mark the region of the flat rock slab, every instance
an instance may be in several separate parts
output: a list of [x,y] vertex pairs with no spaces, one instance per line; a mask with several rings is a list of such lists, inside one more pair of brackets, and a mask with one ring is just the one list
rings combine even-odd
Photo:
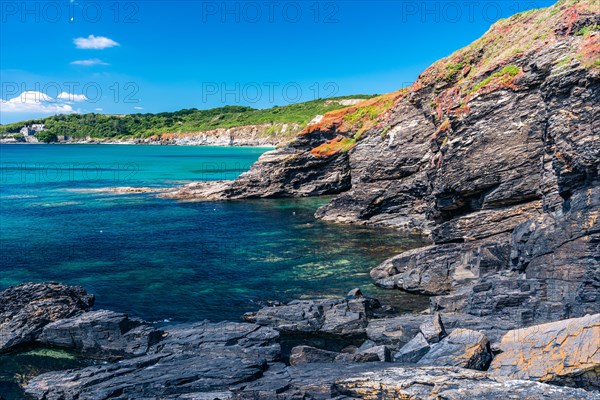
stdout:
[[91,309],[94,302],[94,296],[87,294],[84,288],[76,286],[68,286],[56,283],[29,283],[12,287],[0,292],[0,352],[9,351],[17,346],[31,344],[38,336],[46,324],[62,319],[74,316]]
[[223,361],[229,356],[225,352],[220,360],[215,354],[212,358],[200,359],[189,354],[177,356],[152,355],[109,366],[88,368],[75,372],[45,374],[32,380],[27,388],[29,394],[46,400],[139,399],[271,399],[275,400],[352,398],[369,399],[437,399],[460,400],[555,399],[600,400],[600,393],[530,381],[515,380],[482,372],[452,367],[390,367],[390,363],[318,364],[308,364],[288,367],[278,362],[267,367],[240,360],[233,362]]
[[334,393],[367,400],[394,399],[430,399],[461,400],[554,399],[558,400],[575,399],[581,400],[588,399],[600,400],[600,393],[589,392],[579,389],[554,386],[537,382],[510,379],[492,375],[483,372],[451,367],[427,367],[413,368],[396,367],[364,373],[356,377],[339,380],[334,384]]
[[140,357],[104,366],[96,366],[68,372],[56,372],[43,374],[32,379],[26,388],[26,393],[39,399],[52,400],[117,399],[156,398],[186,393],[220,391],[225,390],[230,386],[259,378],[266,367],[266,361],[251,357],[244,357],[243,352],[236,349],[223,347],[212,351],[204,351],[199,354],[157,354]]
[[148,353],[183,353],[196,354],[221,348],[227,347],[238,350],[245,355],[252,356],[270,361],[276,360],[280,357],[281,349],[279,342],[279,332],[269,327],[263,327],[253,324],[246,323],[226,322],[212,323],[205,321],[203,322],[177,325],[164,328],[163,340],[150,348]]
[[278,358],[280,354],[279,334],[273,329],[252,324],[228,322],[217,323],[201,322],[202,323],[178,325],[166,328],[162,340],[150,348],[147,355],[101,366],[94,366],[72,371],[46,373],[32,379],[26,389],[27,393],[39,399],[56,400],[167,398],[178,398],[183,394],[226,391],[233,386],[260,378],[267,368],[267,362]]
[[501,354],[495,357],[490,367],[490,372],[516,379],[528,379],[590,389],[600,389],[600,314],[554,322],[511,331],[504,336],[500,344]]
[[[321,349],[310,346],[303,345],[301,346],[293,347],[289,360],[291,366],[313,363],[327,363],[332,362],[345,363],[386,361],[385,349],[374,348],[373,352],[369,352],[369,350],[359,352],[355,351],[350,353],[340,353]],[[387,357],[389,360],[389,353]]]

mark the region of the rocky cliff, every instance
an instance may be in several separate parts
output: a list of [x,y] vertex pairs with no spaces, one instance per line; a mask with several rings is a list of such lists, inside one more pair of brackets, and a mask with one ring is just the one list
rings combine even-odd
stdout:
[[387,226],[430,234],[434,245],[400,254],[372,270],[372,278],[381,286],[432,295],[431,309],[502,317],[525,325],[600,312],[600,175],[600,3],[592,0],[562,0],[550,8],[522,13],[495,23],[483,37],[425,70],[410,88],[368,100],[357,105],[326,114],[318,123],[310,125],[292,142],[264,155],[251,169],[236,180],[210,189],[203,185],[183,188],[167,196],[189,199],[211,199],[261,197],[339,195],[316,213],[317,218],[329,221]]

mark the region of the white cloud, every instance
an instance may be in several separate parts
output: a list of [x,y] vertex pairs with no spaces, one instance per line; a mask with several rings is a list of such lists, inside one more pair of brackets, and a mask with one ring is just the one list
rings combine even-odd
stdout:
[[111,65],[99,59],[96,58],[94,59],[76,60],[71,62],[70,64],[75,65],[85,66],[106,65]]
[[65,92],[61,92],[57,97],[57,99],[64,100],[70,102],[79,102],[88,101],[87,97],[83,94],[73,94]]
[[134,109],[138,110],[142,110],[145,108],[137,106],[132,108],[134,108]]
[[55,99],[41,92],[33,91],[25,91],[18,96],[7,100],[0,99],[0,111],[3,113],[44,113],[48,114],[55,113],[74,113],[79,112],[72,108],[72,106],[66,103],[61,99]]
[[78,49],[102,49],[114,47],[120,44],[109,38],[101,36],[90,35],[86,38],[82,37],[74,39],[74,43]]
[[11,102],[18,102],[28,104],[32,104],[44,101],[50,101],[53,99],[44,93],[37,91],[23,91],[19,96],[9,100]]
[[95,111],[103,111],[103,108],[95,108]]

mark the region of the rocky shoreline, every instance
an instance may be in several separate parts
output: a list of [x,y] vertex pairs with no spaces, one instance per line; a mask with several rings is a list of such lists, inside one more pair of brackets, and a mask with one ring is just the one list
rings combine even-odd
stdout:
[[[522,327],[600,312],[600,129],[600,64],[585,62],[585,53],[600,57],[600,30],[578,36],[581,27],[600,26],[600,10],[595,2],[581,0],[568,2],[560,1],[551,8],[536,10],[498,22],[479,40],[424,70],[412,87],[325,115],[323,119],[307,128],[290,143],[262,155],[249,171],[233,181],[191,183],[158,196],[187,201],[206,201],[337,195],[330,203],[317,210],[315,217],[324,221],[389,227],[430,235],[433,245],[401,253],[373,269],[370,276],[382,287],[429,295],[432,310],[501,318],[513,321]],[[532,38],[527,50],[512,48],[525,37]]]
[[[433,244],[396,255],[370,271],[374,282],[382,287],[430,296],[430,308],[421,314],[387,315],[377,300],[364,297],[356,288],[343,299],[318,299],[275,304],[244,316],[245,322],[204,322],[160,328],[113,311],[92,311],[93,299],[83,289],[56,284],[24,284],[0,293],[0,352],[41,345],[68,349],[109,363],[71,371],[47,373],[31,378],[24,390],[34,398],[46,400],[95,399],[403,399],[521,399],[600,399],[600,86],[600,31],[600,11],[596,2],[589,0],[561,1],[551,8],[522,13],[494,25],[481,39],[426,69],[412,87],[328,114],[305,129],[293,141],[263,155],[251,169],[234,181],[194,183],[155,195],[186,201],[208,201],[337,195],[315,215],[325,221],[391,227],[430,235]],[[147,189],[117,188],[115,192],[143,192]]]
[[71,350],[82,356],[107,362],[75,370],[51,372],[31,377],[23,388],[27,395],[39,400],[100,399],[347,399],[437,398],[458,399],[525,398],[565,399],[600,399],[600,314],[516,330],[511,322],[455,313],[428,313],[387,316],[376,299],[364,297],[358,289],[351,291],[345,299],[305,300],[267,306],[257,312],[244,315],[245,322],[202,322],[161,327],[109,310],[92,310],[94,297],[81,288],[52,283],[31,283],[9,288],[0,293],[0,352],[5,353],[40,346]]

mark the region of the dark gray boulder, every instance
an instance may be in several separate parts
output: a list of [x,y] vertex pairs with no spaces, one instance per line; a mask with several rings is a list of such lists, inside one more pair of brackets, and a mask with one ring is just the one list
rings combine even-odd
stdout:
[[334,362],[336,358],[340,353],[324,350],[309,346],[297,346],[292,349],[289,361],[291,365],[298,365],[310,363],[321,363]]
[[369,319],[380,305],[377,300],[360,296],[354,299],[297,300],[284,305],[263,308],[256,313],[255,320],[258,325],[269,326],[286,333],[293,334],[322,334],[343,337],[364,337]]
[[429,344],[437,343],[445,337],[447,336],[440,314],[436,313],[431,320],[421,324],[419,328],[424,337]]
[[374,319],[370,321],[366,329],[368,339],[379,345],[387,345],[394,349],[398,349],[413,339],[416,334],[420,332],[420,325],[431,319],[431,315],[421,315],[407,314],[405,315],[388,318]]
[[358,354],[369,355],[375,355],[376,357],[375,361],[387,362],[391,362],[391,350],[389,346],[383,345],[379,345],[375,346],[371,346],[363,348],[359,348]]
[[416,363],[431,349],[430,345],[423,334],[419,332],[416,336],[399,350],[394,356],[394,362],[403,363],[409,364]]
[[22,285],[10,287],[0,293],[0,353],[9,351],[18,346],[32,344],[38,337],[44,327],[49,323],[80,314],[91,309],[94,302],[94,296],[87,293],[82,287],[74,286],[68,286],[56,283],[28,283]]
[[456,329],[448,336],[438,343],[431,345],[431,349],[417,362],[421,365],[452,366],[480,370],[486,370],[492,360],[492,356],[488,339],[483,333],[466,329]]
[[154,328],[151,324],[141,320],[131,319],[126,314],[103,310],[85,312],[75,317],[59,320],[45,326],[37,339],[39,343],[50,346],[66,348],[83,354],[90,357],[105,358],[144,355],[150,347],[161,339],[163,332]]

